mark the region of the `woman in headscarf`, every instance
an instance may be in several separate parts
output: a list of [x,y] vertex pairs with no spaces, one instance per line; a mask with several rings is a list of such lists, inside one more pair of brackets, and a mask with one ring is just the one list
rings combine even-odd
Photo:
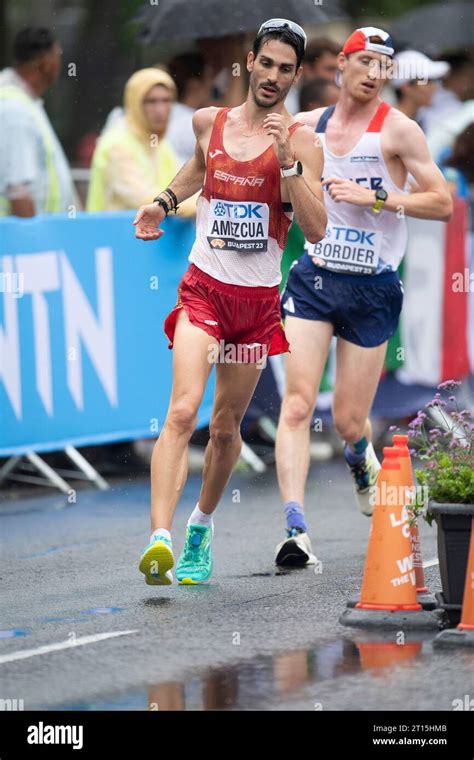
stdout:
[[[97,211],[135,209],[141,205],[150,202],[160,187],[167,186],[179,170],[179,162],[165,136],[172,106],[176,98],[176,89],[173,79],[164,71],[157,68],[147,68],[135,72],[126,83],[124,97],[125,117],[103,133],[98,142],[93,157],[87,203],[87,211]],[[182,213],[193,214],[194,203],[183,205]]]

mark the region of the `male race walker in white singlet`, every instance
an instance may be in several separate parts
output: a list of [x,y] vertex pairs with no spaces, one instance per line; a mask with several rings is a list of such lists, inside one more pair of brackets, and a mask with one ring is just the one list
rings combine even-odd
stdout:
[[[350,35],[337,59],[342,88],[337,105],[298,115],[297,119],[314,129],[325,150],[323,183],[328,222],[326,237],[315,244],[306,242],[304,255],[291,267],[281,305],[292,353],[285,357],[286,385],[277,434],[276,453],[279,484],[287,520],[287,536],[276,548],[276,564],[304,565],[315,561],[304,517],[304,493],[309,465],[310,426],[322,374],[333,335],[337,337],[333,417],[335,428],[345,443],[344,454],[354,481],[360,511],[371,515],[370,487],[375,484],[380,467],[371,442],[370,412],[384,362],[388,340],[396,331],[404,293],[396,270],[406,250],[406,216],[447,221],[453,208],[446,183],[430,156],[424,135],[416,123],[381,100],[379,94],[390,67],[394,48],[387,32],[368,26]],[[404,192],[409,173],[416,184],[416,192]]]

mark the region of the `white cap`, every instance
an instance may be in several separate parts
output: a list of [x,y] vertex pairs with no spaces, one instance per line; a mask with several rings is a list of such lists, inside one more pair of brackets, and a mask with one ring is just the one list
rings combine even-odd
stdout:
[[430,80],[437,80],[442,78],[450,71],[450,64],[444,61],[433,61],[422,53],[414,50],[406,50],[396,55],[393,60],[393,73],[392,82],[395,87],[399,87],[404,84],[410,81],[420,80],[426,82]]

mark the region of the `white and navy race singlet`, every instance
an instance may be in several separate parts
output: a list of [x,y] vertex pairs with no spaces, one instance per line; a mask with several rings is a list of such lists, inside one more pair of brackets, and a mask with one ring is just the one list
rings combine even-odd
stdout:
[[[316,257],[313,261],[331,271],[365,275],[397,270],[406,248],[407,232],[405,219],[396,213],[381,210],[379,214],[375,214],[371,207],[364,207],[344,202],[336,203],[326,191],[324,199],[328,217],[328,223],[325,238],[315,244],[306,241],[305,248],[311,256]],[[321,116],[315,130],[322,143],[324,154],[324,179],[333,176],[351,180],[373,191],[382,188],[389,192],[404,192],[392,180],[385,162],[381,147],[381,132],[384,121],[390,109],[388,104],[381,102],[378,109],[360,140],[350,152],[342,156],[335,155],[328,149],[325,132],[329,120],[334,112],[335,106],[328,107]]]

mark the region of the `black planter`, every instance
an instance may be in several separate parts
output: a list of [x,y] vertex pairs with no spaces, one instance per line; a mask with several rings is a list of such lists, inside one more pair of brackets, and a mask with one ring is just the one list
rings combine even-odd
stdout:
[[444,504],[431,502],[428,509],[433,513],[437,523],[438,537],[438,549],[439,565],[442,588],[442,593],[437,595],[440,606],[445,611],[450,628],[456,626],[460,621],[466,574],[472,522],[474,514],[474,504]]

